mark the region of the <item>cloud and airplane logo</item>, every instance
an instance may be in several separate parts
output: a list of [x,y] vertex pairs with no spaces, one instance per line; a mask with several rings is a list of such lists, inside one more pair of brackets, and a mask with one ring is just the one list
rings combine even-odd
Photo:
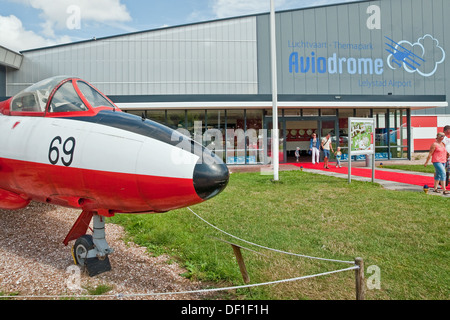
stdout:
[[443,48],[439,45],[439,41],[429,34],[428,34],[418,39],[415,43],[404,40],[397,42],[388,37],[385,36],[386,51],[390,53],[387,59],[388,66],[393,70],[401,68],[410,73],[417,73],[425,77],[429,77],[435,74],[440,64],[444,62],[446,57],[446,54]]

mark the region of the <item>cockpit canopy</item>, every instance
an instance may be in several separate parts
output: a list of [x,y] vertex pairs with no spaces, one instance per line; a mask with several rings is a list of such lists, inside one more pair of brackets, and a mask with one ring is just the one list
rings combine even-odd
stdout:
[[72,78],[64,76],[57,76],[39,82],[22,91],[12,98],[9,107],[10,115],[39,116],[57,117],[77,115],[77,116],[88,115],[95,113],[97,108],[117,108],[112,102],[90,84],[85,81],[78,78]]

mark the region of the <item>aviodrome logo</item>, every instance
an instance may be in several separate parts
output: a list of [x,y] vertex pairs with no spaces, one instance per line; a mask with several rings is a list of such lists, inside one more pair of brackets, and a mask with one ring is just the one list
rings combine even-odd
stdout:
[[[360,75],[383,75],[385,68],[385,63],[383,57],[361,57],[360,52],[364,50],[373,52],[374,48],[373,44],[343,44],[336,41],[329,44],[325,42],[293,42],[289,41],[287,46],[305,49],[312,49],[310,53],[305,55],[300,56],[299,52],[293,51],[289,57],[289,72],[297,74],[337,74]],[[438,40],[428,34],[418,39],[415,43],[404,40],[397,42],[386,36],[384,37],[385,45],[384,51],[389,53],[386,62],[387,66],[392,70],[401,69],[409,73],[416,73],[424,77],[429,77],[433,75],[437,72],[439,65],[445,61],[446,55],[444,50],[440,45]],[[339,56],[337,52],[332,53],[331,56],[324,56],[317,53],[318,49],[330,49],[328,48],[341,49],[348,49],[350,53],[358,51],[359,57],[351,56]]]
[[409,73],[414,73],[416,72],[422,76],[429,77],[435,74],[438,69],[439,65],[445,61],[446,55],[444,49],[440,46],[439,41],[429,34],[427,34],[418,39],[414,44],[406,40],[403,40],[398,43],[388,37],[384,37],[387,39],[386,46],[387,46],[386,51],[390,53],[387,59],[388,66],[393,70],[400,68],[402,68]]

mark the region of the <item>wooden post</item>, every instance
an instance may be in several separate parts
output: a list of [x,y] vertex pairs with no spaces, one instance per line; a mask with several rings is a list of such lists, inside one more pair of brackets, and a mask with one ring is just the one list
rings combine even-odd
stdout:
[[359,268],[355,270],[356,290],[356,300],[364,300],[365,298],[365,293],[364,272],[364,263],[362,258],[355,258],[355,263]]
[[246,284],[250,283],[250,279],[244,262],[241,252],[240,247],[233,244],[231,244],[232,247],[238,263],[245,285]]

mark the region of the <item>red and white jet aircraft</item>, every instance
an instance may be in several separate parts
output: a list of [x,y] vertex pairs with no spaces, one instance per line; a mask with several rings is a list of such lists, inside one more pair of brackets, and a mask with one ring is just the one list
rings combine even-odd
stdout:
[[[82,210],[81,214],[63,242],[67,246],[69,241],[76,240],[73,250],[75,262],[86,267],[91,276],[110,270],[109,254],[113,252],[105,240],[104,219],[120,213],[159,213],[200,203],[220,193],[228,184],[229,174],[227,166],[209,150],[178,132],[153,121],[123,112],[94,87],[82,79],[66,77],[54,77],[35,84],[6,101],[0,102],[0,209],[15,210],[26,207],[30,201],[49,203]],[[93,218],[93,235],[86,235],[87,230]]]

